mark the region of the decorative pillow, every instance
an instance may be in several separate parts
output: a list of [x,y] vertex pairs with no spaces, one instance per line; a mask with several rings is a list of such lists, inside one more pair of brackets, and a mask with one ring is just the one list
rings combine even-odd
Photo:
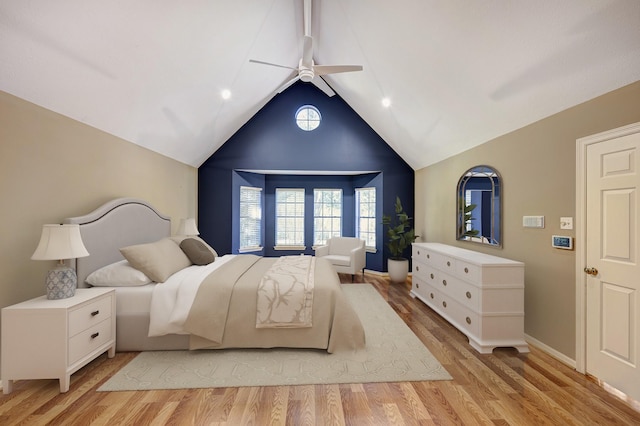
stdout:
[[132,266],[145,274],[155,282],[164,282],[174,273],[191,265],[191,261],[174,241],[168,238],[164,238],[153,243],[142,244],[125,247],[120,249],[121,253],[129,262]]
[[204,244],[207,249],[215,256],[213,257],[218,257],[218,255],[216,251],[202,239],[200,237],[194,236],[172,236],[174,237],[170,237],[175,243],[179,245],[181,242],[188,238],[189,239],[194,239]]
[[207,265],[215,260],[215,256],[207,247],[204,243],[196,239],[192,238],[186,238],[180,243],[180,247],[193,264],[198,265]]
[[84,280],[89,284],[93,286],[119,287],[123,286],[139,286],[148,284],[152,282],[150,278],[142,272],[132,267],[126,259],[103,267],[93,272]]

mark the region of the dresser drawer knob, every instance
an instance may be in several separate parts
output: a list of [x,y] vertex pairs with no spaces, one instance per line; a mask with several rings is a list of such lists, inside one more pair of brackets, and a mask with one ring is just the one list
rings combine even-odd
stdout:
[[465,274],[466,273],[470,272],[469,271],[469,270],[466,266],[464,269]]
[[426,255],[427,259],[430,259],[430,255],[428,254]]
[[99,336],[99,332],[96,332],[92,334],[91,337],[93,339],[97,338]]
[[471,299],[471,294],[468,290],[466,293],[466,297],[469,299]]
[[419,265],[416,266],[416,271],[419,271]]
[[434,275],[432,272],[430,275],[431,280],[432,279],[434,279]]
[[419,283],[416,283],[416,288],[419,289]]
[[442,303],[443,307],[445,307],[446,309],[447,305],[446,301],[443,301]]
[[471,324],[471,320],[470,317],[466,317],[466,320],[467,324],[471,325],[469,324]]
[[420,250],[417,250],[417,254],[420,255]]
[[447,265],[448,267],[452,265],[451,264],[450,261],[447,261]]
[[91,314],[92,317],[99,315],[100,311],[98,310],[94,311],[92,311]]
[[442,280],[444,286],[448,285],[447,284],[447,282],[445,278],[443,281]]
[[434,298],[434,294],[432,293],[430,293],[430,296],[432,300]]

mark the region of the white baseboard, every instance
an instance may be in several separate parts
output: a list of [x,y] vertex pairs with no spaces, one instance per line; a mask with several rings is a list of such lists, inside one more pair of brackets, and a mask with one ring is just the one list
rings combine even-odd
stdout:
[[[388,276],[388,272],[384,272],[366,269],[365,270],[365,274],[375,275],[380,276]],[[409,270],[408,276],[412,276],[412,272],[410,271]]]
[[576,368],[576,361],[561,353],[529,335],[525,334],[525,341],[530,344],[535,346],[549,355],[561,362],[569,366],[574,369]]

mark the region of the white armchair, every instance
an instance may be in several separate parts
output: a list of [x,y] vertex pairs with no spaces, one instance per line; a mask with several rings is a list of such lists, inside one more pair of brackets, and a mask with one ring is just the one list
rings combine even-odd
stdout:
[[326,245],[320,246],[315,249],[315,257],[323,257],[330,262],[338,273],[351,273],[353,282],[354,275],[360,271],[364,274],[364,270],[366,263],[365,241],[361,239],[353,237],[333,237],[327,240]]

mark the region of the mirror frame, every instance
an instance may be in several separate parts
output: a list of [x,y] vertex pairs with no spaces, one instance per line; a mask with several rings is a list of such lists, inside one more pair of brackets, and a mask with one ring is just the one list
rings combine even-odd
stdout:
[[[502,228],[502,202],[503,182],[501,176],[497,170],[493,167],[485,165],[478,165],[471,168],[464,172],[458,182],[456,192],[456,240],[476,243],[501,248],[503,239]],[[482,237],[464,236],[463,229],[466,204],[463,204],[465,199],[465,190],[467,182],[474,177],[485,177],[491,180],[491,229],[489,237]],[[496,233],[499,238],[496,240]]]

